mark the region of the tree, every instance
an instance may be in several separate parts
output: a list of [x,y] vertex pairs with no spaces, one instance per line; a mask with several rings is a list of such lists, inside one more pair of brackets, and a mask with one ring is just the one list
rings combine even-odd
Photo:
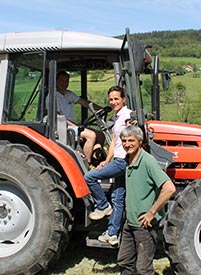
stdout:
[[91,80],[96,82],[101,79],[102,79],[104,75],[104,71],[96,70],[98,71],[91,71]]

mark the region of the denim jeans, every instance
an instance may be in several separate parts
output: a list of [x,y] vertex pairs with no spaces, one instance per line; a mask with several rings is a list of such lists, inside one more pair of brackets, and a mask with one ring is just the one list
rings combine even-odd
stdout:
[[127,222],[124,223],[122,234],[120,248],[118,253],[118,257],[117,262],[120,267],[121,275],[133,275],[137,274],[144,275],[153,275],[155,274],[153,266],[153,261],[155,253],[157,240],[157,232],[158,226],[154,226],[151,228],[147,229],[143,227],[137,228],[139,227],[133,227],[129,226]]
[[114,160],[108,163],[100,170],[94,169],[86,173],[84,177],[88,185],[93,197],[95,204],[99,210],[105,209],[108,205],[108,201],[104,191],[98,182],[98,180],[111,178],[112,177],[118,177],[112,187],[111,199],[113,210],[111,215],[109,219],[108,228],[108,235],[118,235],[121,225],[123,214],[124,209],[125,191],[125,180],[124,173],[126,169],[126,163],[124,159],[116,158]]

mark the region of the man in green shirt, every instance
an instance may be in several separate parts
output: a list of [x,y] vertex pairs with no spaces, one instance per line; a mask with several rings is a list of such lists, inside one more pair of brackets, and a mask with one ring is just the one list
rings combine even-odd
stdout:
[[175,186],[165,172],[160,167],[154,157],[148,153],[141,147],[143,139],[143,131],[138,127],[130,124],[121,131],[120,135],[123,147],[127,154],[128,159],[128,163],[126,171],[126,220],[123,229],[121,242],[117,260],[121,270],[121,275],[154,275],[153,260],[155,252],[156,246],[157,231],[160,220],[164,217],[165,213],[163,207],[176,190]]

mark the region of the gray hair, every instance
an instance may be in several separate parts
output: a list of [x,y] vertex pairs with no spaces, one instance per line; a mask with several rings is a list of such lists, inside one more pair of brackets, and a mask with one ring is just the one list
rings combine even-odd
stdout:
[[139,141],[143,141],[144,137],[143,132],[138,126],[133,125],[129,125],[125,127],[125,129],[124,127],[120,133],[120,138],[124,137],[123,136],[127,137],[128,136],[135,136]]

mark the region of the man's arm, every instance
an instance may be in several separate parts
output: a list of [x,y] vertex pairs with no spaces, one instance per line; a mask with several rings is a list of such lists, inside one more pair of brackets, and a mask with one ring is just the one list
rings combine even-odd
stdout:
[[[78,103],[85,108],[88,108],[89,103],[91,103],[91,102],[85,99],[81,98],[76,102]],[[100,106],[94,103],[93,104],[95,110],[99,110],[103,108],[103,107]]]
[[[76,126],[76,124],[69,120],[66,120],[67,124],[68,125],[72,126]],[[61,115],[61,113],[57,111],[57,114],[60,115]]]
[[155,202],[151,208],[148,212],[144,214],[139,217],[139,221],[141,221],[141,226],[144,226],[146,229],[149,225],[151,228],[151,222],[154,218],[155,214],[162,208],[175,192],[176,190],[176,189],[172,181],[171,180],[167,180],[163,185],[160,193],[157,200]]

